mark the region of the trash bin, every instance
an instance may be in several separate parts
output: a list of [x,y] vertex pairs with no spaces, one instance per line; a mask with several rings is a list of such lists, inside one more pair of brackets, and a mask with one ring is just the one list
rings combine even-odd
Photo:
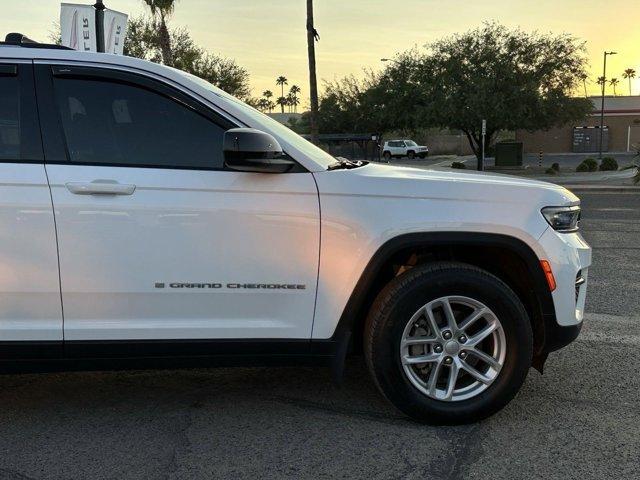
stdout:
[[523,142],[500,142],[495,145],[495,166],[498,167],[502,166],[507,167],[517,167],[523,165]]

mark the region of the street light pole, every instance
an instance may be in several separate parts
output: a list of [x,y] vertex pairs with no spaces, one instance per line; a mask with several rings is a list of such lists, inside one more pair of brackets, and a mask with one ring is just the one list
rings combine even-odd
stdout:
[[606,74],[607,56],[616,54],[618,53],[613,51],[609,52],[605,51],[604,54],[604,61],[602,81],[601,96],[601,103],[600,126],[600,130],[599,153],[599,159],[602,160],[603,144],[604,122],[605,91],[606,85]]
[[97,51],[103,53],[105,52],[104,33],[104,13],[105,7],[102,0],[96,0],[94,7],[96,11],[96,45]]

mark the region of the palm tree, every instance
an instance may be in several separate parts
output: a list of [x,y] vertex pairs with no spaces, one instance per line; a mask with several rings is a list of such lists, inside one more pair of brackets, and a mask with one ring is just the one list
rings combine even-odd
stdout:
[[599,76],[596,83],[601,86],[602,93],[604,94],[605,93],[606,85],[606,81],[604,76]]
[[315,41],[319,40],[319,35],[314,25],[313,8],[313,0],[307,0],[307,21],[306,25],[309,69],[310,97],[310,130],[312,143],[318,144],[319,140],[318,113],[319,108],[316,69],[315,48]]
[[629,94],[631,97],[632,93],[632,79],[636,77],[636,72],[633,68],[629,68],[625,70],[623,74],[623,78],[628,79],[629,85]]
[[587,83],[588,76],[586,73],[582,73],[580,76],[580,78],[583,84],[584,89],[585,97],[588,97],[587,88],[587,86],[586,81]]
[[276,105],[273,101],[269,100],[268,101],[268,106],[267,106],[269,113],[271,113],[275,107]]
[[[278,100],[281,98],[286,100],[285,96],[284,95],[284,86],[288,84],[288,79],[285,77],[281,75],[276,80],[276,85],[280,85],[281,87],[281,96]],[[284,113],[284,107],[285,103],[279,102],[281,103],[275,102],[281,105],[282,109],[282,113]]]
[[618,79],[616,78],[612,78],[609,82],[609,83],[613,88],[614,92],[614,96],[617,96],[616,88],[619,83],[620,83]]
[[162,53],[162,57],[164,65],[173,66],[173,57],[171,47],[171,40],[166,21],[170,17],[174,10],[176,0],[143,0],[150,10],[159,33],[160,48]]
[[300,102],[297,95],[301,92],[301,88],[296,85],[292,85],[289,92],[289,96],[293,99],[292,105],[294,109],[294,112],[297,112],[297,106]]
[[282,113],[285,113],[284,109],[287,104],[287,100],[286,97],[282,96],[276,100],[276,104],[281,106],[281,109]]
[[265,111],[269,108],[270,101],[268,99],[264,98],[260,98],[257,103],[258,108],[262,111],[264,112]]
[[265,101],[265,110],[268,110],[270,114],[275,105],[271,100],[273,96],[273,92],[269,90],[265,90],[263,93],[263,98]]

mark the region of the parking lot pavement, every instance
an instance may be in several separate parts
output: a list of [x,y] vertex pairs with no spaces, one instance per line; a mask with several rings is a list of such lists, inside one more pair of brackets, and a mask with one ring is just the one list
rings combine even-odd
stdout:
[[457,427],[427,427],[412,423],[387,404],[376,391],[360,358],[350,361],[343,387],[334,386],[326,370],[303,368],[266,369],[262,368],[143,372],[24,375],[0,376],[0,479],[61,479],[316,478],[419,479],[638,478],[638,453],[640,449],[640,376],[636,368],[640,338],[640,194],[580,192],[584,208],[583,232],[594,248],[585,325],[579,340],[549,358],[544,376],[532,370],[520,395],[499,414],[479,424]]

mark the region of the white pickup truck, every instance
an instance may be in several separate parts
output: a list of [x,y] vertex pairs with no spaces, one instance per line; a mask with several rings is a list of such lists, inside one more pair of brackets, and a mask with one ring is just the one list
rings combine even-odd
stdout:
[[498,411],[516,394],[532,365],[541,370],[548,353],[574,340],[581,328],[591,250],[578,232],[579,198],[556,185],[505,176],[430,171],[335,159],[277,122],[200,79],[172,68],[121,56],[85,53],[13,40],[0,45],[0,368],[5,372],[216,365],[316,364],[329,366],[339,379],[347,356],[362,353],[381,392],[399,409],[422,423],[449,424],[472,422]]

